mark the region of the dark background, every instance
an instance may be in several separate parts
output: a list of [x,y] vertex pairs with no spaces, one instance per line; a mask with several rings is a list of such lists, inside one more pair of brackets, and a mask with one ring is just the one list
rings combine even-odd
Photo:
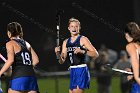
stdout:
[[122,32],[126,23],[130,21],[134,21],[138,23],[139,25],[140,21],[140,18],[139,20],[140,15],[139,11],[140,7],[140,1],[138,0],[84,0],[1,0],[0,3],[0,44],[1,52],[5,55],[4,49],[3,48],[5,44],[6,40],[8,40],[6,33],[6,27],[9,22],[16,21],[20,23],[23,27],[24,35],[24,39],[28,41],[32,46],[37,53],[40,59],[40,63],[38,67],[42,69],[50,71],[63,70],[67,67],[67,62],[63,65],[59,65],[55,57],[54,48],[56,45],[56,14],[58,10],[62,12],[60,16],[61,17],[60,26],[60,44],[62,44],[62,41],[69,36],[69,31],[67,30],[69,18],[73,17],[78,19],[80,20],[82,29],[81,30],[81,34],[87,36],[91,42],[97,50],[99,49],[101,44],[105,44],[107,47],[115,50],[118,52],[123,49],[125,49],[126,41]]

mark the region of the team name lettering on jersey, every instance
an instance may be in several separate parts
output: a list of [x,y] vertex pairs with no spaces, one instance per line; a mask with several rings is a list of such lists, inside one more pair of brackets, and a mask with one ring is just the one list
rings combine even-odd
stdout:
[[75,48],[79,48],[80,50],[80,47],[69,47],[67,48],[67,52],[75,51],[74,50]]

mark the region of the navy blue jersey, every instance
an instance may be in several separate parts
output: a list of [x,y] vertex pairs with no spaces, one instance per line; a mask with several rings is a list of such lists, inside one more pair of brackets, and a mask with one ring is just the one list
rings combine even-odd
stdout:
[[79,35],[76,40],[72,43],[71,40],[71,38],[68,38],[66,46],[67,48],[67,52],[68,60],[71,66],[76,65],[85,64],[85,55],[83,54],[74,54],[74,48],[80,48],[81,50],[85,50],[80,44],[80,38],[83,36]]
[[31,52],[27,49],[25,41],[22,39],[12,39],[18,43],[18,45],[22,46],[21,47],[21,51],[15,54],[14,57],[14,63],[12,65],[12,78],[20,77],[25,76],[34,76],[34,72],[32,64],[32,59]]

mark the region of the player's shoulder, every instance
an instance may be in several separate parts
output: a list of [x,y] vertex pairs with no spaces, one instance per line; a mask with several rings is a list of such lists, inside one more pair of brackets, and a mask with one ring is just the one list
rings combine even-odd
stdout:
[[68,40],[68,38],[63,41],[63,42],[67,42]]
[[128,51],[136,49],[136,43],[132,42],[130,44],[129,42],[126,46],[126,50]]
[[27,48],[31,48],[30,42],[29,44],[26,40],[25,43]]
[[89,39],[85,36],[82,35],[81,37],[81,41],[85,42],[83,41],[89,41]]
[[6,46],[13,45],[15,42],[12,40],[11,40],[7,42],[6,45]]
[[126,46],[126,48],[128,48],[135,47],[135,43],[131,42],[132,43],[128,43]]
[[81,35],[81,39],[87,39],[89,38],[83,35]]

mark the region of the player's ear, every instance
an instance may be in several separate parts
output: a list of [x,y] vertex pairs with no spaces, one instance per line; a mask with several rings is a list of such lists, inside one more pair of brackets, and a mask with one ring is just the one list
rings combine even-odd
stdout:
[[79,26],[79,30],[81,30],[81,26]]
[[68,29],[69,30],[70,30],[69,26]]

